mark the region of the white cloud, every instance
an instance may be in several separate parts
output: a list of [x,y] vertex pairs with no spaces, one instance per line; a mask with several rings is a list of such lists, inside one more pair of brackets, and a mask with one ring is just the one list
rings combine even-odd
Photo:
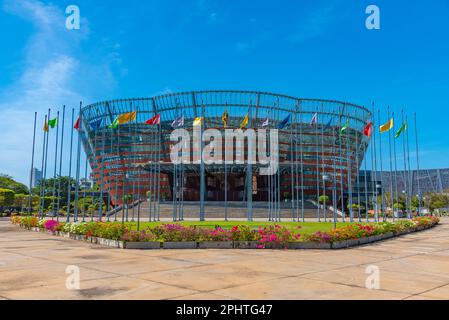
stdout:
[[[45,4],[36,0],[6,0],[2,8],[5,12],[18,16],[34,26],[33,33],[24,47],[21,65],[20,76],[0,92],[0,111],[3,115],[0,119],[0,150],[0,172],[7,173],[22,182],[28,183],[31,154],[34,111],[38,111],[36,151],[38,155],[35,159],[35,167],[40,167],[40,150],[42,141],[42,128],[43,120],[48,108],[57,109],[62,109],[62,105],[66,104],[68,108],[76,107],[81,100],[85,101],[89,98],[80,87],[89,87],[89,83],[93,83],[100,88],[114,87],[116,83],[110,64],[121,64],[121,59],[115,51],[99,63],[86,64],[81,61],[82,56],[78,54],[83,40],[88,39],[89,33],[88,21],[82,18],[81,30],[66,30],[64,8],[59,8],[51,4]],[[53,153],[50,142],[49,155]]]

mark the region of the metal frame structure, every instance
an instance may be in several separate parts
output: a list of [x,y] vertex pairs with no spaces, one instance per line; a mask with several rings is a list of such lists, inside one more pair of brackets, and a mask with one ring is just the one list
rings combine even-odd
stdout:
[[[363,133],[363,128],[373,116],[369,109],[350,103],[333,100],[299,98],[280,94],[252,91],[197,91],[166,94],[149,98],[123,99],[100,102],[82,107],[80,118],[82,122],[80,137],[92,170],[92,177],[113,206],[121,206],[125,195],[130,195],[139,202],[149,197],[152,204],[150,219],[159,219],[159,205],[162,198],[174,199],[173,220],[181,220],[184,201],[200,201],[200,219],[205,220],[204,203],[211,199],[225,201],[235,201],[246,203],[248,221],[252,218],[252,201],[266,201],[269,220],[280,221],[281,201],[288,199],[291,204],[290,214],[293,219],[304,219],[304,199],[316,202],[321,194],[329,196],[334,208],[338,208],[337,198],[343,218],[355,219],[351,207],[347,213],[345,198],[355,181],[370,141]],[[257,176],[258,165],[218,165],[192,164],[174,165],[170,163],[170,137],[172,121],[181,114],[185,119],[185,129],[190,130],[193,118],[204,117],[202,130],[213,128],[224,131],[221,116],[226,109],[229,115],[227,129],[238,128],[246,114],[250,115],[247,128],[258,129],[262,120],[268,117],[269,123],[266,129],[277,128],[284,118],[291,114],[290,121],[279,133],[279,172],[277,177]],[[241,175],[244,181],[242,190],[235,191],[225,178],[227,191],[211,187],[206,180],[207,175]],[[118,115],[137,110],[136,120],[112,129],[108,127]],[[156,114],[160,114],[161,123],[157,126],[149,126],[144,122]],[[327,220],[325,203],[321,213],[318,205],[318,219]],[[253,180],[256,175],[254,182],[261,186],[253,196]],[[89,125],[100,120],[102,124],[94,129]],[[346,122],[348,127],[343,134],[339,131]],[[189,188],[188,179],[199,182]],[[317,117],[316,123],[309,122],[316,113]]]

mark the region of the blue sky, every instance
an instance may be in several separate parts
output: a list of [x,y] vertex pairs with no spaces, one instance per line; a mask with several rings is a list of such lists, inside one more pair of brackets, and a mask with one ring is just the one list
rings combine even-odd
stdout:
[[[410,115],[417,111],[420,128],[421,166],[425,168],[449,167],[449,138],[445,132],[449,118],[449,4],[448,0],[419,1],[245,1],[241,0],[149,1],[71,1],[1,0],[0,5],[0,109],[2,116],[0,120],[0,172],[9,174],[23,182],[27,182],[30,162],[33,111],[38,111],[42,116],[48,107],[77,106],[81,99],[85,104],[111,98],[149,96],[160,93],[201,89],[247,89],[283,93],[295,96],[344,100],[369,107],[372,100],[384,113],[388,104],[396,113],[403,109]],[[81,8],[81,30],[66,30],[64,9],[71,3]],[[381,30],[365,29],[365,8],[370,4],[378,5],[381,15]],[[37,127],[43,126],[41,116]],[[37,148],[42,143],[38,137]]]

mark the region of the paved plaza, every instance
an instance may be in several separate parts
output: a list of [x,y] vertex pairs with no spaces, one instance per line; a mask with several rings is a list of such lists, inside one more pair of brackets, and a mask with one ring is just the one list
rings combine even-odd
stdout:
[[[351,249],[326,251],[312,250],[128,250],[109,248],[24,230],[10,224],[8,220],[0,220],[0,299],[283,299],[449,299],[449,219],[442,219],[441,225],[429,230],[382,242]],[[78,266],[80,271],[80,290],[70,290],[66,288],[67,266]],[[366,289],[367,269],[371,270],[377,267],[380,273],[380,289]]]

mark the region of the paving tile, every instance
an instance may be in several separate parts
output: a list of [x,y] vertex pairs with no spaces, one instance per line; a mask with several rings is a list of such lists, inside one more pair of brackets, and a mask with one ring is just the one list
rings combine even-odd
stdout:
[[[104,247],[24,230],[11,225],[8,221],[0,221],[0,299],[411,299],[449,299],[449,219],[442,219],[442,225],[431,230],[360,247],[336,251],[322,250],[127,250]],[[65,272],[67,265],[78,265],[81,269],[81,290],[69,290],[64,286],[68,276]],[[365,268],[369,265],[377,265],[380,269],[380,290],[369,290],[365,288],[366,275]]]
[[312,280],[299,277],[290,277],[286,278],[278,279],[267,281],[261,281],[249,285],[245,285],[217,290],[212,293],[229,296],[238,299],[250,299],[260,300],[264,299],[283,300],[297,300],[320,299],[336,299],[340,300],[347,299],[363,300],[374,299],[400,299],[405,298],[408,294],[390,292],[383,290],[370,290],[363,288],[331,283],[323,281]]
[[194,291],[147,281],[138,280],[126,277],[118,277],[114,278],[100,279],[85,281],[81,281],[80,290],[69,290],[61,283],[44,287],[35,287],[23,290],[12,290],[1,293],[6,299],[42,299],[43,295],[47,299],[51,299],[60,300],[65,299],[89,300],[94,299],[103,300],[126,299],[163,299],[174,298],[179,296],[192,294],[196,292]]
[[[379,281],[380,289],[396,292],[412,294],[417,294],[421,292],[435,288],[447,283],[449,279],[432,275],[413,274],[404,272],[395,272],[384,270],[380,267],[379,272]],[[344,284],[362,288],[366,288],[366,280],[372,273],[366,273],[366,266],[360,266],[330,271],[312,273],[304,276],[304,278],[324,281],[332,283]]]
[[93,269],[120,275],[128,275],[145,273],[176,269],[184,270],[190,267],[200,265],[199,263],[180,260],[160,258],[156,257],[135,257],[131,259],[104,261],[94,261],[81,263],[80,266],[88,267]]
[[180,269],[167,271],[139,274],[133,276],[141,279],[150,280],[172,285],[176,285],[185,288],[201,291],[207,291],[214,290],[231,286],[256,282],[262,282],[270,279],[279,278],[278,274],[257,271],[243,264],[231,266],[227,264],[222,264],[201,266],[187,269]]

